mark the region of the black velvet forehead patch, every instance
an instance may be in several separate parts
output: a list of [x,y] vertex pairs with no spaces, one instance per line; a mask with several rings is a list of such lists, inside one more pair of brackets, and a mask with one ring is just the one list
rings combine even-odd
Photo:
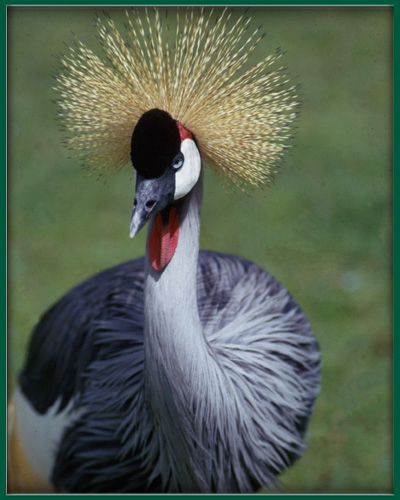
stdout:
[[132,135],[131,146],[131,160],[134,167],[140,175],[146,178],[156,178],[161,176],[164,172],[166,168],[171,166],[173,160],[180,151],[180,146],[181,142],[178,127],[176,122],[167,112],[157,109],[153,109],[143,114],[137,123]]

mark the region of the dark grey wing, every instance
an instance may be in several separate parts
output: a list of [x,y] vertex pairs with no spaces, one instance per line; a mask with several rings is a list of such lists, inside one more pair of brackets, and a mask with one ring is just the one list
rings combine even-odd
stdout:
[[147,421],[142,398],[143,366],[143,305],[144,259],[140,258],[117,266],[92,277],[69,292],[44,315],[34,330],[28,351],[27,360],[19,378],[20,388],[25,396],[39,413],[44,414],[61,398],[60,412],[73,400],[74,408],[80,415],[64,433],[58,449],[52,475],[52,481],[58,491],[83,492],[112,492],[157,491],[159,487],[158,478],[149,478],[152,471],[144,470],[141,453],[151,439],[152,427]]
[[44,413],[54,404],[57,399],[61,398],[60,410],[64,409],[75,392],[82,391],[82,375],[100,348],[93,341],[92,330],[111,314],[128,314],[134,318],[136,322],[143,324],[143,299],[144,257],[120,265],[93,276],[70,291],[43,315],[33,332],[29,346],[25,365],[19,377],[19,383],[23,393],[39,413]]

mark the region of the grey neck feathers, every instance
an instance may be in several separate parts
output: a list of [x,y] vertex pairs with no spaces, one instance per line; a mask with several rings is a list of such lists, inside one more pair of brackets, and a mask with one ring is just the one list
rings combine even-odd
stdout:
[[[178,246],[171,261],[161,273],[155,271],[151,266],[146,251],[145,284],[145,395],[150,414],[159,433],[162,447],[171,453],[171,463],[178,459],[182,463],[187,464],[187,470],[181,470],[185,491],[197,490],[199,477],[195,478],[195,472],[190,458],[193,452],[192,446],[197,440],[196,436],[190,435],[193,431],[196,402],[193,381],[207,364],[209,354],[198,311],[196,288],[202,196],[202,175],[193,189],[182,201],[179,214],[180,220]],[[161,471],[164,476],[168,475],[168,471]],[[172,437],[173,441],[167,442]]]
[[[179,211],[179,234],[178,245],[171,261],[160,274],[151,267],[146,251],[145,278],[145,329],[146,363],[166,362],[171,359],[186,373],[188,359],[190,359],[194,349],[203,346],[205,341],[198,311],[196,289],[202,195],[202,180],[201,177],[195,186],[182,202]],[[154,360],[152,356],[161,356],[161,359]],[[150,233],[152,224],[148,227]]]

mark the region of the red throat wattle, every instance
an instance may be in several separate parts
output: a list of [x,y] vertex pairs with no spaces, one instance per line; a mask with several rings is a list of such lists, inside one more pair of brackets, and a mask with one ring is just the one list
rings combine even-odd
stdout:
[[178,243],[179,229],[179,215],[177,207],[174,206],[169,209],[169,213],[167,214],[168,220],[165,220],[160,213],[157,214],[149,237],[148,249],[150,262],[154,270],[161,272],[171,260],[175,252]]

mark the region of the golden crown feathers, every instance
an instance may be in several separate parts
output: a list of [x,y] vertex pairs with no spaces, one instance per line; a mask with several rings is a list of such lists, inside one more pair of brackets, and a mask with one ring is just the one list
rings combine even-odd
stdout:
[[193,134],[203,160],[218,173],[242,187],[247,184],[258,185],[270,181],[284,152],[290,148],[291,130],[299,105],[296,86],[290,84],[284,68],[276,64],[282,53],[277,51],[247,69],[250,54],[263,37],[259,28],[250,31],[251,18],[244,13],[235,20],[231,9],[216,13],[213,9],[179,8],[167,10],[168,17],[155,8],[151,10],[137,8],[126,13],[126,39],[122,37],[111,18],[106,15],[104,20],[98,18],[96,23],[102,50],[105,56],[104,61],[77,39],[66,54],[60,57],[60,71],[55,88],[58,94],[59,115],[64,129],[71,134],[66,140],[68,147],[78,152],[87,167],[96,171],[119,170],[129,162],[132,132],[141,115],[150,109],[159,108],[167,112]]

